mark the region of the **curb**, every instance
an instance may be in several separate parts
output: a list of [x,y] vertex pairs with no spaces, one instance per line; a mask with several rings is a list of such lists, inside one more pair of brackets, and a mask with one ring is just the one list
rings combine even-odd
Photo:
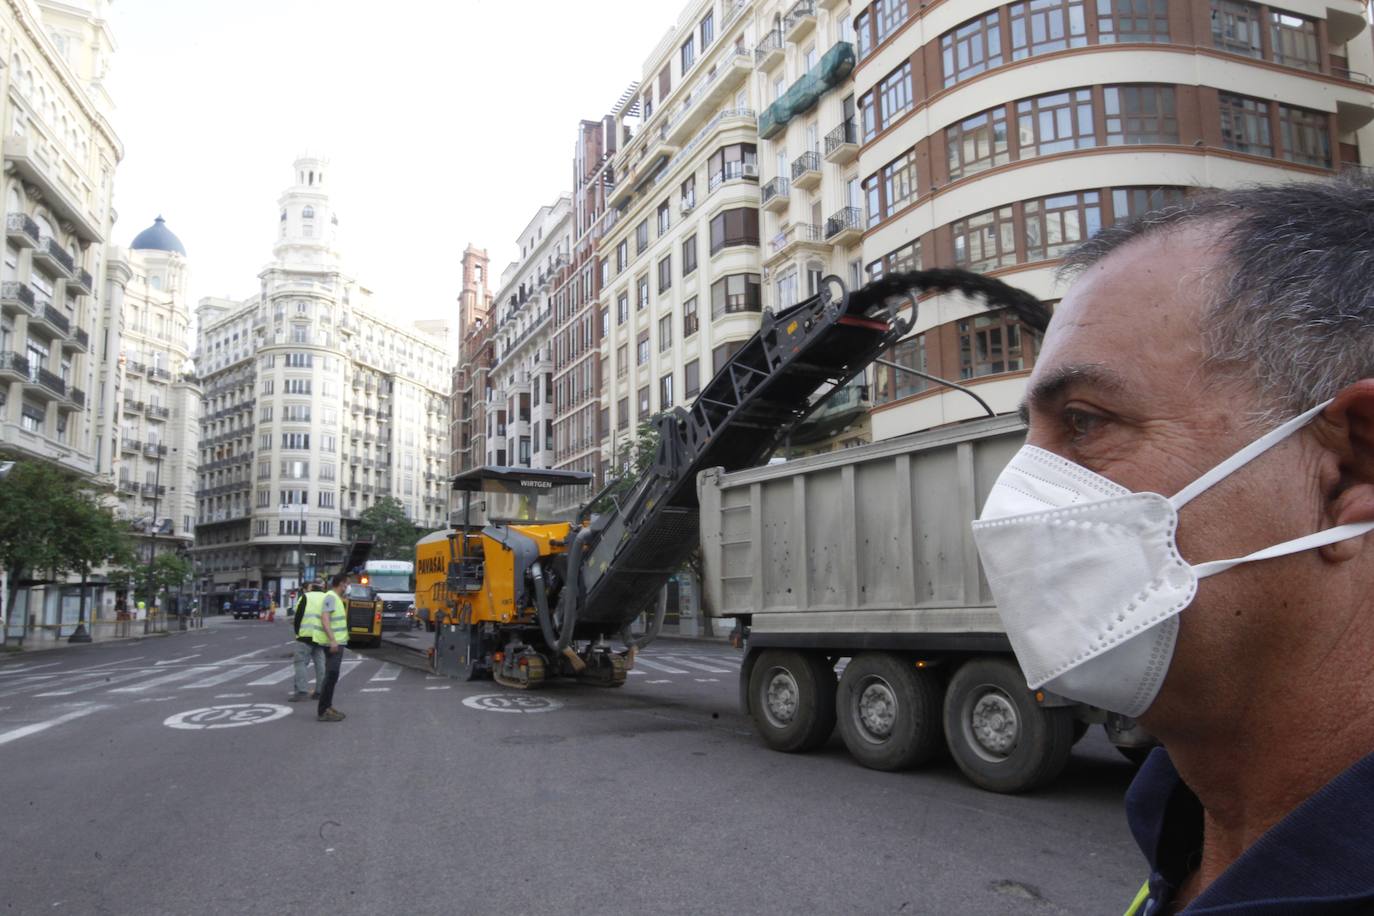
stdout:
[[106,645],[115,645],[135,643],[150,639],[163,638],[175,635],[180,635],[181,631],[169,632],[151,633],[138,636],[108,638],[85,643],[69,643],[63,642],[56,644],[37,646],[22,645],[13,647],[7,644],[0,646],[0,653],[16,656],[30,654],[72,650],[78,651]]

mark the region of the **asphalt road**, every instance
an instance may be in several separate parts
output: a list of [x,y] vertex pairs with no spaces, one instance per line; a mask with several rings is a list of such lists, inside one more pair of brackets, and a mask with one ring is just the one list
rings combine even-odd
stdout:
[[853,764],[836,738],[822,752],[792,757],[767,750],[736,709],[738,656],[726,647],[662,640],[647,652],[623,689],[556,683],[535,695],[442,679],[396,664],[397,653],[350,653],[335,701],[348,720],[319,724],[310,703],[290,704],[289,624],[218,620],[204,630],[136,642],[0,657],[0,913],[231,913],[260,912],[534,914],[607,911],[622,914],[1112,914],[1123,911],[1144,875],[1119,806],[1132,770],[1095,731],[1077,746],[1070,768],[1054,789],[1014,798],[975,790],[949,762],[902,774],[872,772]]

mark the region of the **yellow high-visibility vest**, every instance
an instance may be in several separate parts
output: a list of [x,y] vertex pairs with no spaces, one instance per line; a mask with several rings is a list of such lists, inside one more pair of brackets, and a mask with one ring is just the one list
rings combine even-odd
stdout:
[[321,592],[311,592],[304,595],[305,605],[297,638],[328,642],[325,640],[315,640],[317,634],[321,635],[321,621],[325,595]]
[[327,604],[330,608],[330,628],[334,637],[334,641],[341,645],[346,645],[348,641],[348,629],[346,600],[332,591],[323,594],[321,601],[321,611],[319,615],[317,624],[312,634],[313,639],[316,644],[329,645],[329,640],[325,633],[322,625],[323,611]]

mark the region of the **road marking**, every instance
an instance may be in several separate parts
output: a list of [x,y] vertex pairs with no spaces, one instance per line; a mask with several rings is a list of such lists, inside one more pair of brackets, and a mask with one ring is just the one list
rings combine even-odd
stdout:
[[189,660],[200,656],[200,653],[193,654],[183,657],[155,662],[155,666],[163,666],[170,665]]
[[542,713],[556,710],[562,707],[562,702],[543,696],[524,694],[490,694],[465,697],[462,704],[475,710],[508,713]]
[[694,678],[695,682],[702,683],[718,683],[720,679],[716,678]]
[[636,665],[643,665],[651,669],[665,673],[674,674],[686,674],[690,673],[689,671],[674,667],[650,660],[641,656],[636,659]]
[[734,673],[729,669],[722,668],[715,666],[709,665],[679,657],[670,657],[674,663],[683,665],[710,673]]
[[207,644],[197,644],[199,645],[195,645],[191,646],[191,648],[196,649],[203,648],[209,645]]
[[398,678],[401,671],[400,666],[389,662],[384,662],[379,671],[369,678],[369,682],[381,682],[394,681]]
[[163,723],[167,727],[190,730],[229,728],[267,723],[284,717],[292,713],[289,707],[273,704],[258,703],[254,704],[231,704],[191,710],[168,717]]
[[193,667],[173,672],[131,686],[114,688],[108,692],[115,693],[136,693],[179,680],[215,671],[215,667]]
[[627,673],[630,675],[641,676],[645,676],[645,672],[641,670],[636,669],[632,669]]
[[267,667],[267,663],[260,663],[238,666],[193,683],[181,686],[181,689],[194,689],[215,686]]
[[106,668],[113,666],[123,666],[145,658],[144,656],[135,656],[135,657],[123,659],[77,669],[74,669],[72,673],[93,671]]
[[357,660],[346,660],[341,665],[339,679],[341,680],[348,674],[362,664],[362,659]]
[[388,692],[392,689],[389,687],[376,687],[372,688],[361,688],[358,692]]
[[443,680],[448,678],[446,676],[432,675],[426,675],[426,680]]
[[237,698],[242,698],[251,696],[251,693],[244,692],[240,693],[228,693],[215,695],[214,699]]
[[281,682],[293,676],[294,670],[294,665],[288,665],[285,667],[251,682],[246,686],[260,686],[276,684]]
[[253,657],[276,648],[273,646],[268,646],[229,658],[217,663],[218,664],[230,664],[242,661]]
[[247,636],[240,636],[236,637],[236,640],[243,640],[247,639]]
[[443,685],[441,686],[438,685],[434,686],[428,686],[423,689],[432,691],[435,690],[447,690],[451,689],[451,685]]
[[[35,697],[53,697],[64,696],[97,689],[111,685],[130,681],[147,676],[155,670],[146,668],[75,687],[71,687],[51,692],[34,694]],[[95,675],[86,675],[86,677],[99,677]]]
[[56,666],[61,662],[50,662],[52,663],[34,664],[25,664],[7,667],[0,670],[0,675],[7,675],[22,672],[31,672],[38,669]]
[[644,682],[647,684],[666,684],[671,683],[671,679],[659,679],[657,680],[651,680]]
[[93,705],[64,714],[53,719],[17,728],[0,734],[0,745],[8,743],[46,730],[53,727],[99,711],[108,707],[101,705]]

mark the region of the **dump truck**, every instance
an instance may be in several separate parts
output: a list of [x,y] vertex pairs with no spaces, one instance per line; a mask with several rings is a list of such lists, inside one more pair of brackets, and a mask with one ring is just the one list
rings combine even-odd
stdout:
[[714,617],[733,619],[746,649],[739,681],[741,705],[769,747],[795,753],[822,746],[836,729],[850,754],[863,765],[884,771],[920,766],[945,747],[970,781],[992,791],[1019,792],[1045,785],[1062,771],[1074,742],[1096,723],[1128,758],[1137,759],[1154,743],[1133,721],[1028,688],[998,617],[972,537],[970,528],[999,473],[1024,443],[1025,428],[1016,417],[994,417],[767,467],[729,473],[714,468],[698,476],[705,610]]
[[[435,671],[469,679],[490,676],[504,685],[529,689],[554,676],[568,676],[609,687],[621,686],[638,650],[656,635],[665,613],[661,603],[645,633],[633,636],[629,628],[698,545],[697,474],[706,469],[740,470],[760,465],[835,391],[840,390],[913,328],[919,294],[952,289],[1012,310],[1034,327],[1045,327],[1049,312],[1035,297],[993,279],[957,270],[932,270],[887,277],[850,292],[838,277],[825,277],[817,294],[779,312],[764,311],[758,331],[724,362],[690,407],[663,412],[655,421],[658,443],[650,466],[622,491],[613,480],[563,521],[541,517],[535,503],[558,487],[585,485],[590,477],[573,472],[479,467],[454,477],[452,490],[462,496],[464,520],[439,536],[449,547],[433,653]],[[421,541],[416,566],[422,576],[436,540],[433,534]],[[478,492],[484,495],[485,524],[474,523],[471,513]],[[497,498],[515,501],[512,508],[493,510]]]

